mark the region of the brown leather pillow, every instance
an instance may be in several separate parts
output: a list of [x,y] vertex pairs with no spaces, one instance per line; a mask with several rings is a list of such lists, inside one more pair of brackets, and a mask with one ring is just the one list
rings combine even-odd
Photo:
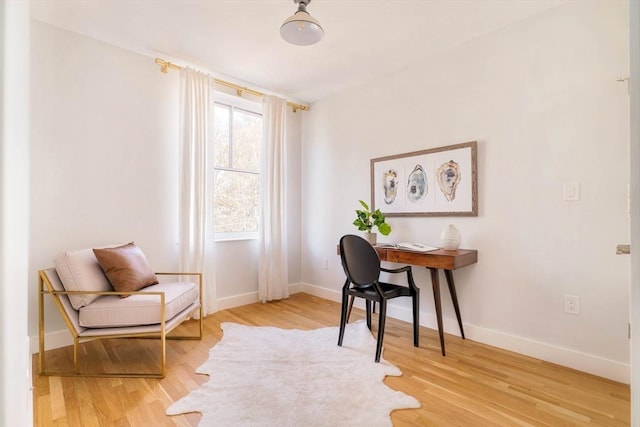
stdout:
[[144,254],[132,241],[125,245],[113,248],[108,248],[92,249],[102,269],[116,291],[123,292],[127,292],[136,291],[159,282]]

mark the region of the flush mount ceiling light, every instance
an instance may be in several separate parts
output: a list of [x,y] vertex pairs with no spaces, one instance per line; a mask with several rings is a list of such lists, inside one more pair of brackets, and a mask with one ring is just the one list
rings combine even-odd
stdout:
[[298,9],[296,13],[285,20],[280,29],[280,33],[283,39],[291,44],[300,45],[309,45],[314,44],[320,41],[324,35],[324,31],[319,22],[306,11],[306,7],[312,0],[292,0],[298,5]]

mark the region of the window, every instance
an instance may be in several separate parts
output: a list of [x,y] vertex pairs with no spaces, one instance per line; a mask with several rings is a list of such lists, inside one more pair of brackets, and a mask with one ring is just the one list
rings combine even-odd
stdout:
[[228,101],[216,102],[214,113],[214,130],[215,158],[214,171],[215,187],[214,230],[218,239],[257,238],[260,210],[260,177],[262,134],[262,117],[260,109],[261,105],[238,99],[232,98]]

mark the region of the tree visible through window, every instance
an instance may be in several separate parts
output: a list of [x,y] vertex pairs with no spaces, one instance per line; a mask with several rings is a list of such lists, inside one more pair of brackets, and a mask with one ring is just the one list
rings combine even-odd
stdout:
[[215,174],[215,233],[256,233],[258,229],[259,216],[261,151],[262,131],[262,115],[256,112],[221,103],[216,103],[214,114]]

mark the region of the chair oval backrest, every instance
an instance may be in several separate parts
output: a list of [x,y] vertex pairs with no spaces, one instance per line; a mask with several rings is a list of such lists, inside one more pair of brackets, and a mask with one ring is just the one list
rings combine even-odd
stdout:
[[380,273],[380,259],[375,249],[364,239],[355,235],[345,235],[340,240],[340,254],[343,267],[348,279],[356,286],[364,286],[369,285],[378,280]]

